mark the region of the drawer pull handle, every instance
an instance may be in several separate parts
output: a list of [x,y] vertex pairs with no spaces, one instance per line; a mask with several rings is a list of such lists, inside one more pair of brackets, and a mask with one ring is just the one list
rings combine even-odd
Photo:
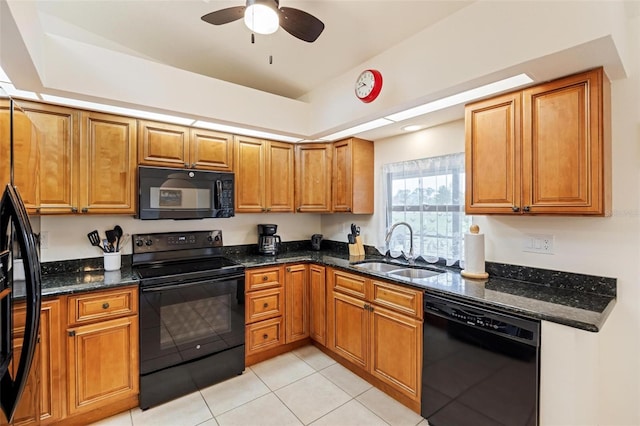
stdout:
[[263,337],[263,339],[267,339],[268,338],[268,334],[264,334]]
[[267,308],[269,306],[268,303],[264,303],[263,306],[263,308]]
[[263,281],[267,281],[268,280],[268,276],[266,275],[264,275],[262,279]]
[[108,309],[110,305],[108,304],[110,303],[107,302],[103,303],[102,308],[104,309]]

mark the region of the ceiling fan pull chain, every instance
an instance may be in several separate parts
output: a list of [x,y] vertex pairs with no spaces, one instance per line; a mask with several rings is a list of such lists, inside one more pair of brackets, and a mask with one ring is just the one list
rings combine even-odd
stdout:
[[273,59],[272,55],[269,55],[269,64],[273,64]]
[[253,32],[251,35],[251,43],[254,44],[255,44],[255,35]]

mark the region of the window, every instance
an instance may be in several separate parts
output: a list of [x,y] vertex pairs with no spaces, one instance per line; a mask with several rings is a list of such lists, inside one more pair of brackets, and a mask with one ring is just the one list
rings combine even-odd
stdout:
[[[434,262],[444,259],[449,266],[462,259],[464,251],[464,235],[471,224],[471,218],[464,215],[465,190],[464,153],[455,154],[383,165],[383,171],[386,187],[386,229],[398,222],[407,222],[413,228],[413,239],[414,257],[421,256],[425,261]],[[395,257],[402,250],[408,254],[409,250],[409,233],[406,227],[399,226],[394,232],[388,248]]]

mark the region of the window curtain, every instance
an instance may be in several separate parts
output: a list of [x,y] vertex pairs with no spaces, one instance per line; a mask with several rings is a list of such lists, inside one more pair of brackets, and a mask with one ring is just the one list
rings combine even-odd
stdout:
[[[465,200],[464,191],[465,182],[464,153],[453,154],[388,164],[383,165],[383,183],[386,211],[385,234],[394,223],[407,222],[413,230],[413,254],[416,259],[420,258],[429,263],[442,263],[451,266],[462,260],[464,252],[464,235],[469,229],[472,220],[463,213]],[[396,258],[404,252],[408,256],[410,245],[409,232],[407,226],[399,225],[394,231],[391,239],[381,251]]]

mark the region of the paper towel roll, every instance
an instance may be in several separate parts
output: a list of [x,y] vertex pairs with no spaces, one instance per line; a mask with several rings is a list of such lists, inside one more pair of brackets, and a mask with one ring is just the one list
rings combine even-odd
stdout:
[[470,278],[483,279],[488,277],[488,275],[485,271],[484,235],[479,233],[479,227],[476,225],[472,225],[470,229],[470,233],[466,233],[464,237],[465,241],[465,269],[461,273],[463,277]]

